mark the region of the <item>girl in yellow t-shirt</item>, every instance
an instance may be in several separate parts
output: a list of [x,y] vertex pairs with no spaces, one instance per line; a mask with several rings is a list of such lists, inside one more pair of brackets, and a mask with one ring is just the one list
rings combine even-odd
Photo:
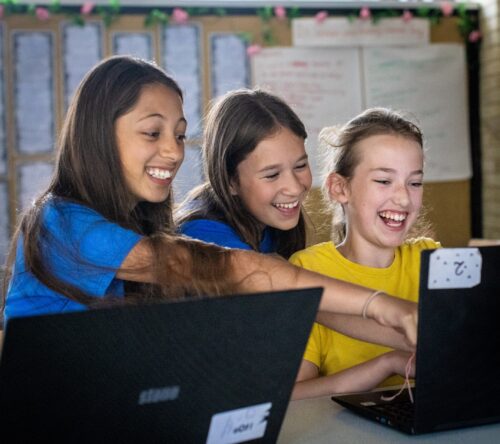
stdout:
[[[413,301],[418,299],[420,252],[424,249],[438,248],[441,244],[423,236],[423,226],[420,220],[423,192],[423,137],[419,128],[400,114],[388,109],[372,108],[355,117],[340,129],[333,127],[324,128],[319,135],[320,146],[325,152],[325,170],[323,190],[333,210],[332,241],[316,245],[296,253],[289,259],[294,264],[344,281],[353,282]],[[313,328],[304,356],[292,397],[296,399],[341,393],[370,390],[380,384],[387,385],[402,383],[402,377],[392,375],[403,375],[412,350],[395,350],[348,337],[316,323]],[[415,237],[415,229],[419,229],[420,237]],[[410,371],[413,377],[414,367]]]

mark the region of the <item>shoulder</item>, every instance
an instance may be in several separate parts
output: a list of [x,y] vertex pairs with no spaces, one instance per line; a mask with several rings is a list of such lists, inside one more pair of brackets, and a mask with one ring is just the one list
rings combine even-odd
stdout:
[[408,239],[398,248],[403,268],[411,268],[415,267],[417,270],[420,266],[421,252],[424,250],[431,250],[436,249],[441,247],[440,243],[430,238],[419,237],[421,238]]
[[402,250],[411,251],[420,251],[428,249],[434,249],[441,248],[440,242],[436,241],[431,238],[423,237],[408,239],[401,247]]
[[214,220],[202,218],[198,218],[200,219],[195,219],[182,223],[179,227],[178,231],[183,234],[193,237],[197,237],[197,235],[207,232],[221,233],[234,232],[234,230],[227,224],[221,221]]
[[179,228],[179,232],[184,235],[206,242],[214,243],[221,246],[230,248],[251,249],[251,247],[243,241],[236,231],[229,225],[225,222],[208,219],[194,219],[182,224]]
[[142,237],[139,233],[127,228],[107,219],[100,213],[87,206],[62,199],[53,199],[44,206],[43,225],[51,237],[45,237],[45,241],[52,249],[56,246],[69,250],[74,249],[78,255],[96,257],[94,251],[105,252],[107,257],[114,252],[121,260],[126,255]]
[[329,259],[335,255],[336,249],[334,245],[331,241],[323,242],[306,248],[295,253],[290,257],[289,261],[294,264],[299,265],[303,265],[310,262],[319,261]]

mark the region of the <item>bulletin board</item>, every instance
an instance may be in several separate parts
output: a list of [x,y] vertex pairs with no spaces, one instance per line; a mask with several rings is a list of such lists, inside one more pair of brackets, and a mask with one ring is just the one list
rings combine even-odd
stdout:
[[[82,28],[63,15],[52,15],[48,21],[35,21],[28,15],[10,15],[0,22],[0,152],[0,261],[4,257],[9,237],[12,233],[19,215],[48,182],[55,157],[54,148],[65,111],[75,89],[86,71],[105,56],[127,53],[155,60],[178,80],[185,94],[185,113],[189,123],[186,159],[176,179],[178,196],[202,181],[200,150],[203,116],[212,99],[229,90],[253,85],[251,62],[246,50],[251,43],[280,48],[292,47],[291,21],[272,18],[265,21],[255,13],[233,13],[223,16],[209,15],[192,17],[186,24],[165,26],[159,23],[150,27],[143,26],[147,12],[136,8],[130,15],[124,11],[109,27],[97,16],[90,16]],[[429,220],[434,226],[436,238],[446,246],[465,245],[471,236],[471,187],[472,179],[438,181],[426,183],[424,196]],[[311,224],[309,244],[329,238],[329,215],[325,214],[319,190],[316,186],[310,194],[307,204]],[[463,43],[454,18],[450,16],[431,28],[430,42],[446,42]],[[356,114],[346,101],[344,120]],[[355,58],[346,51],[346,62],[355,63]],[[273,35],[264,44],[264,29]]]

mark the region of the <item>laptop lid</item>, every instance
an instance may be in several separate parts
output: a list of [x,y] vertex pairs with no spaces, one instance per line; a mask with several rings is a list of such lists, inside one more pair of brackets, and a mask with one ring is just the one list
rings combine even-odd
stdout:
[[[479,248],[448,248],[422,251],[421,261],[418,338],[416,358],[415,397],[412,421],[408,424],[403,416],[393,414],[381,398],[384,391],[334,396],[333,400],[363,416],[411,434],[417,434],[500,421],[500,379],[497,372],[500,367],[500,337],[498,325],[500,313],[500,247],[483,247]],[[407,393],[403,393],[393,404],[408,403]]]
[[500,247],[441,249],[422,252],[420,291],[418,343],[416,361],[415,429],[417,433],[421,433],[500,421],[500,380],[499,376],[500,362],[500,332],[499,328],[500,306]]
[[320,300],[322,288],[307,289],[200,299],[137,306],[109,308],[84,312],[11,319],[6,328],[0,366],[0,428],[5,436],[11,433],[20,441],[63,440],[67,442],[160,442],[220,443],[259,439],[264,442],[276,442],[302,356]]

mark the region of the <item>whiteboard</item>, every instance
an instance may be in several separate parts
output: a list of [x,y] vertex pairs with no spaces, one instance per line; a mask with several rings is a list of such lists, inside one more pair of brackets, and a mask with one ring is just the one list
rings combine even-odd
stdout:
[[306,147],[310,160],[314,187],[321,184],[319,159],[317,153],[317,140],[319,132],[324,126],[343,123],[362,110],[362,103],[360,69],[360,55],[357,49],[349,48],[315,48],[293,48],[289,47],[279,48],[275,47],[263,50],[252,58],[253,85],[276,94],[287,102],[305,124],[308,135]]
[[368,107],[381,106],[393,108],[414,115],[424,134],[426,150],[425,181],[432,182],[455,181],[469,179],[472,174],[470,152],[465,54],[464,47],[459,44],[433,44],[422,46],[405,47],[347,48],[321,48],[277,47],[266,49],[252,58],[253,85],[270,91],[287,101],[305,124],[309,137],[306,145],[311,161],[314,187],[321,184],[319,158],[317,151],[317,135],[324,126],[341,125]]

